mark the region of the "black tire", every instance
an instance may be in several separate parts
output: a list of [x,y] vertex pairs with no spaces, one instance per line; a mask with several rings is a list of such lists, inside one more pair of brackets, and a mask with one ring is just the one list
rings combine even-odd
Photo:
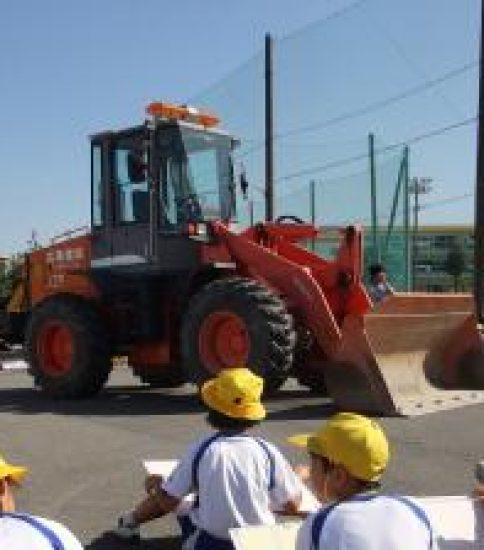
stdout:
[[[94,308],[79,299],[68,297],[56,297],[46,301],[33,311],[26,333],[26,354],[30,367],[29,371],[34,378],[35,384],[41,387],[43,391],[52,397],[70,399],[85,398],[98,393],[108,379],[112,367],[111,360],[111,349],[107,332]],[[49,326],[60,327],[69,334],[72,352],[67,367],[54,372],[47,353],[41,351],[46,345],[43,339]]]
[[305,386],[313,393],[317,395],[328,395],[328,390],[324,378],[324,369],[316,369],[310,366],[310,362],[311,352],[314,345],[314,338],[310,332],[306,329],[300,328],[298,332],[295,354],[294,365],[292,374],[300,385]]
[[310,391],[316,395],[321,395],[328,396],[328,390],[324,379],[321,372],[316,372],[304,366],[298,371],[296,378],[299,384],[307,387]]
[[153,388],[163,388],[167,389],[180,387],[186,382],[184,373],[180,365],[173,365],[165,366],[156,370],[152,368],[137,367],[133,368],[133,372],[143,383],[148,384]]
[[[192,298],[182,323],[181,332],[181,351],[187,379],[198,384],[214,376],[214,370],[209,368],[200,354],[199,337],[202,324],[209,315],[219,312],[227,312],[237,317],[244,325],[248,335],[249,347],[247,366],[265,380],[265,393],[273,392],[285,382],[291,369],[296,338],[292,316],[288,313],[283,301],[266,287],[257,281],[238,277],[233,277],[217,280],[208,284]],[[235,366],[231,364],[223,367]]]
[[479,347],[468,352],[463,356],[460,362],[460,373],[461,373],[459,385],[465,388],[472,389],[484,389],[484,339],[481,335],[480,340],[480,345]]

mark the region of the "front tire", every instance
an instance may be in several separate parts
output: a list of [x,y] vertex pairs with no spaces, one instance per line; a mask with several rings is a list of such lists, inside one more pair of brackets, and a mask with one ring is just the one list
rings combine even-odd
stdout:
[[48,300],[33,310],[26,334],[26,349],[27,359],[30,364],[30,372],[34,378],[35,384],[40,386],[45,393],[56,398],[81,398],[91,396],[99,392],[108,378],[111,368],[111,352],[108,335],[100,318],[92,306],[78,299],[69,297],[56,297]]
[[328,390],[325,381],[321,372],[313,370],[304,366],[297,372],[296,378],[299,384],[308,388],[314,395],[328,396]]
[[292,373],[300,385],[305,386],[315,395],[328,395],[327,387],[324,378],[324,368],[321,367],[321,363],[328,360],[327,358],[317,357],[316,366],[311,366],[315,363],[314,359],[315,345],[314,338],[310,331],[301,327],[298,332],[293,372]]
[[214,376],[223,369],[245,365],[265,380],[265,393],[277,390],[285,381],[292,366],[295,343],[295,334],[292,316],[288,313],[283,301],[266,287],[257,281],[238,277],[232,277],[214,281],[206,286],[192,298],[182,324],[181,333],[181,348],[186,376],[190,381],[199,384]]

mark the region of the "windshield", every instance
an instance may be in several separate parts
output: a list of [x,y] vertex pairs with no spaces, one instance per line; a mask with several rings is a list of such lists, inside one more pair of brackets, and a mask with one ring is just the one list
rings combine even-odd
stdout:
[[231,149],[232,139],[228,136],[221,135],[180,125],[167,135],[162,129],[160,136],[162,156],[164,161],[161,165],[160,189],[161,195],[161,209],[165,224],[177,225],[191,221],[206,221],[216,219],[230,219],[235,213],[232,166],[231,162]]

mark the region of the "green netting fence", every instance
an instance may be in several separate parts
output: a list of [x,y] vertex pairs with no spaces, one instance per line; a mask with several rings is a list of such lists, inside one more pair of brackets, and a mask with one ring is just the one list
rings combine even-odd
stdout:
[[[314,211],[315,224],[332,228],[360,222],[365,228],[365,262],[381,261],[385,265],[396,288],[411,288],[417,259],[411,256],[417,248],[412,243],[412,207],[409,203],[408,182],[415,176],[430,175],[437,183],[426,203],[438,202],[455,193],[455,185],[459,184],[458,194],[471,199],[457,203],[449,201],[441,208],[422,208],[420,224],[449,224],[452,219],[471,224],[475,161],[475,116],[476,112],[479,2],[475,0],[409,0],[404,3],[385,0],[361,0],[349,4],[329,17],[311,24],[288,36],[274,39],[274,107],[275,215],[291,214],[308,221]],[[243,225],[264,220],[265,151],[264,146],[264,44],[261,36],[261,50],[234,71],[189,101],[194,104],[214,110],[221,118],[226,129],[241,139],[241,145],[236,155],[236,171],[246,173],[249,184],[249,201],[238,195],[238,220]],[[317,251],[330,254],[334,250],[333,235],[314,245]],[[369,134],[374,134],[373,173],[370,169]],[[311,207],[311,184],[314,188],[315,206]],[[372,178],[376,195],[372,204]]]

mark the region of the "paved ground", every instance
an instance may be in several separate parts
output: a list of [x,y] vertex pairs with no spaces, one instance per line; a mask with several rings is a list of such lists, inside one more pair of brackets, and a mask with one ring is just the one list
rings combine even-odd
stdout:
[[[108,387],[97,399],[81,402],[52,402],[33,389],[28,374],[21,372],[0,372],[0,451],[11,459],[30,465],[32,475],[19,494],[19,506],[34,513],[59,519],[71,527],[89,549],[120,549],[119,544],[113,544],[108,533],[118,513],[129,509],[139,494],[143,478],[142,458],[176,458],[188,442],[205,431],[204,412],[190,386],[177,390],[149,390],[138,384],[127,371],[119,369],[114,374]],[[382,420],[392,441],[393,459],[387,478],[387,486],[411,494],[464,494],[471,488],[474,463],[484,455],[484,404],[411,419],[392,418]],[[304,455],[283,445],[285,437],[295,432],[312,430],[332,410],[329,402],[293,385],[287,385],[280,395],[267,403],[270,415],[259,431],[283,448],[293,462],[300,462]],[[177,548],[177,527],[171,519],[159,521],[145,529],[143,548]]]

